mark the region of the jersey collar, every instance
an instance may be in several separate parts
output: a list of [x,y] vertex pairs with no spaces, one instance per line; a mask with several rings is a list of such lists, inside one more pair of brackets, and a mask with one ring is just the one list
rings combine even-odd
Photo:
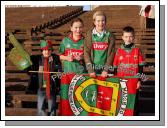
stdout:
[[73,33],[71,33],[70,32],[69,37],[74,43],[76,43],[80,40],[83,39],[83,35],[82,34],[78,40],[75,40],[73,37]]

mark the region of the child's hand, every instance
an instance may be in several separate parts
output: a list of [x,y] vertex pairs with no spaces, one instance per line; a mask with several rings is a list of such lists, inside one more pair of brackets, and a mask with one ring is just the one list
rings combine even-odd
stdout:
[[83,56],[80,55],[79,57],[79,55],[74,58],[79,61],[83,59]]
[[73,61],[73,57],[71,56],[66,56],[66,60],[72,62]]
[[101,73],[101,77],[105,77],[103,78],[107,77],[108,73],[109,72],[104,71]]
[[95,78],[96,76],[95,72],[93,72],[89,74],[89,76]]
[[139,89],[141,85],[141,81],[138,81],[137,86],[137,88],[135,89]]

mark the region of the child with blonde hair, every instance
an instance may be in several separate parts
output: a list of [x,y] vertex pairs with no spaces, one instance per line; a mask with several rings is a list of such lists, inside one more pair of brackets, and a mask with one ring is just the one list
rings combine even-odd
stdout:
[[112,66],[113,61],[114,57],[115,44],[115,40],[114,36],[111,32],[106,29],[106,22],[107,18],[104,12],[100,11],[98,11],[94,13],[93,18],[93,22],[94,26],[91,30],[87,32],[85,37],[84,52],[84,58],[88,72],[91,77],[95,77],[97,74],[101,74],[102,77],[107,77],[110,66]]

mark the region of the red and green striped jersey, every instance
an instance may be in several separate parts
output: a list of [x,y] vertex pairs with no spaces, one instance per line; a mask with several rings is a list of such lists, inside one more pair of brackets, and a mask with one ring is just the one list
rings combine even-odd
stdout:
[[83,56],[83,52],[84,44],[83,46],[84,40],[83,38],[82,38],[76,42],[75,42],[69,37],[65,37],[60,45],[59,52],[60,55],[71,56],[74,58],[74,61],[70,62],[65,60],[63,62],[63,66],[64,72],[68,72],[83,73],[83,66],[84,62],[82,59],[81,61],[75,60],[76,56]]
[[117,49],[114,59],[114,63],[113,64],[116,68],[117,66],[117,75],[120,76],[136,76],[139,71],[139,65],[144,65],[144,58],[139,48],[135,47],[135,45],[134,45],[130,48],[125,48],[124,45],[121,45],[121,47]]
[[136,78],[127,79],[116,77],[102,78],[99,76],[96,78],[92,78],[87,75],[65,74],[67,75],[62,76],[61,83],[61,90],[60,107],[60,111],[59,111],[61,116],[114,116],[133,116],[134,106],[136,94],[136,90],[137,80]]
[[100,37],[96,34],[92,34],[92,42],[93,56],[93,60],[94,64],[98,65],[102,65],[104,66],[106,62],[107,58],[107,54],[108,48],[110,41],[110,39],[109,41],[111,35],[109,31],[107,31],[102,35],[104,36]]

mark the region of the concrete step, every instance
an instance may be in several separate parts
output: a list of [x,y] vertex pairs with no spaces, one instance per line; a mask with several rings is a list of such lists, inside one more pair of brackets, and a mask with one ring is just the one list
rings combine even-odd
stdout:
[[[5,108],[5,115],[8,116],[37,116],[37,109],[35,108]],[[56,115],[58,115],[58,110],[56,110]]]

